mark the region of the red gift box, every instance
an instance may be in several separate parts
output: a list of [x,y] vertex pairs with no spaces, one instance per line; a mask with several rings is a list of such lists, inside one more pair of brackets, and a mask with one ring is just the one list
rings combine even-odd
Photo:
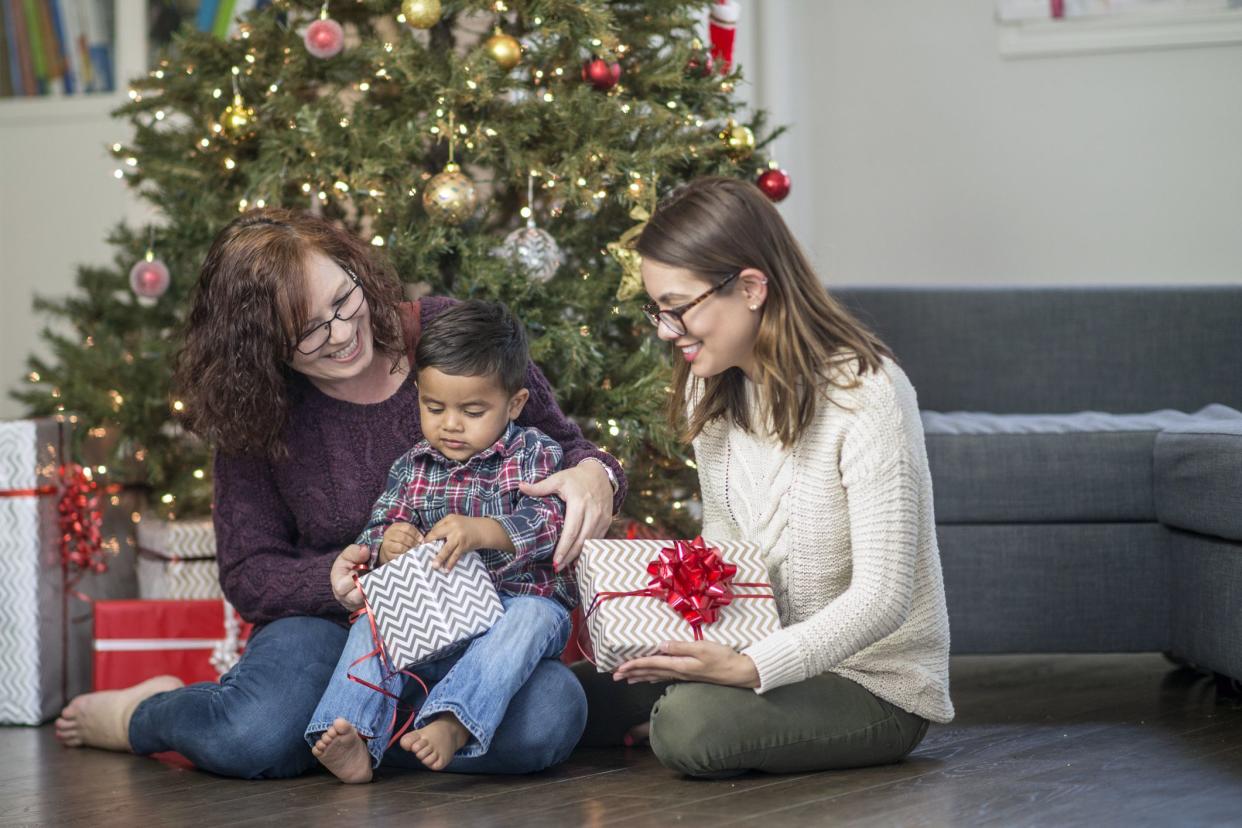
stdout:
[[[115,600],[94,602],[94,690],[122,689],[158,675],[175,675],[186,683],[218,680],[240,651],[252,628],[223,600]],[[232,624],[226,624],[226,612],[232,615]]]

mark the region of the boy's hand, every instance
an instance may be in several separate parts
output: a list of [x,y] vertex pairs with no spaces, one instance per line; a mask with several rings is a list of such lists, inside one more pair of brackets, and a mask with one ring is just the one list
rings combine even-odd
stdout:
[[354,581],[354,567],[358,564],[365,564],[369,561],[370,553],[366,548],[352,543],[335,560],[330,571],[330,580],[334,596],[345,609],[352,612],[363,606],[363,599],[361,591]]
[[448,515],[429,530],[424,538],[425,542],[444,540],[444,545],[430,564],[434,570],[449,573],[461,557],[468,552],[479,548],[512,549],[512,543],[501,524],[489,518],[473,518],[460,515]]
[[381,565],[388,563],[413,548],[423,543],[423,535],[412,524],[401,522],[396,522],[387,527],[384,533],[377,562]]

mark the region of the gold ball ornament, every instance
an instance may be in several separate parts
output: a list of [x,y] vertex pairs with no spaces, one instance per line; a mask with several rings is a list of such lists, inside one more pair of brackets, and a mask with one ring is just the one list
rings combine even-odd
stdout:
[[749,128],[730,119],[719,135],[726,145],[731,156],[736,159],[744,159],[749,157],[755,149],[755,138],[753,133]]
[[234,95],[232,103],[225,108],[219,120],[224,132],[233,139],[243,139],[252,136],[255,131],[255,111],[244,102],[242,97],[239,93]]
[[440,0],[403,0],[401,8],[406,24],[414,28],[423,29],[429,29],[440,22],[442,15]]
[[423,192],[423,203],[427,212],[433,219],[453,225],[461,224],[472,216],[478,204],[477,192],[474,182],[462,172],[457,164],[451,162],[445,166],[444,170],[429,181]]
[[485,51],[497,64],[507,71],[512,69],[520,63],[522,50],[518,39],[497,30],[484,44]]

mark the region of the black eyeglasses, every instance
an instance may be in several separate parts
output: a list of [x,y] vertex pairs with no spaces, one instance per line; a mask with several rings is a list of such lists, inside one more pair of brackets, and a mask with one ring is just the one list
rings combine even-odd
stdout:
[[652,324],[658,329],[662,325],[676,336],[684,336],[687,332],[683,317],[686,313],[729,284],[740,275],[741,270],[732,274],[716,285],[689,302],[675,308],[661,310],[656,302],[650,302],[641,307],[644,313]]
[[331,339],[331,325],[336,321],[348,321],[358,314],[365,302],[365,296],[361,288],[361,282],[351,271],[345,270],[353,285],[343,298],[334,304],[334,316],[329,320],[318,324],[306,331],[295,343],[295,348],[299,353],[309,356],[323,348]]

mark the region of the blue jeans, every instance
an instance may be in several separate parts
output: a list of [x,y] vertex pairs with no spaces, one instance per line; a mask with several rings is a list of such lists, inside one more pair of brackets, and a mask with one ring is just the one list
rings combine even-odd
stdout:
[[[303,737],[306,724],[328,684],[349,632],[330,620],[311,617],[290,617],[271,622],[251,637],[238,664],[218,683],[200,683],[152,696],[136,707],[129,728],[130,745],[137,755],[176,750],[204,771],[235,778],[280,778],[298,776],[317,765]],[[566,759],[584,728],[586,713],[585,695],[569,669],[555,660],[543,660],[514,698],[487,756],[453,763],[452,771],[501,774],[535,772]],[[422,767],[414,756],[396,747],[387,758],[386,765]]]
[[[459,770],[458,763],[479,759],[492,751],[494,738],[515,695],[521,690],[541,662],[556,659],[566,645],[571,627],[568,610],[554,600],[538,596],[500,595],[504,614],[490,629],[471,640],[464,648],[412,670],[431,688],[424,700],[421,687],[401,672],[385,670],[378,655],[353,663],[375,649],[371,627],[362,620],[354,624],[330,683],[305,730],[305,739],[312,746],[338,716],[352,723],[365,738],[375,767],[380,766],[395,723],[404,722],[410,709],[418,708],[411,728],[421,728],[441,713],[451,712],[472,736],[446,769]],[[350,679],[349,674],[384,688],[391,697]],[[550,732],[550,741],[560,744],[566,737],[565,733]],[[582,732],[579,727],[568,744],[570,750]],[[401,706],[392,696],[403,698]]]

